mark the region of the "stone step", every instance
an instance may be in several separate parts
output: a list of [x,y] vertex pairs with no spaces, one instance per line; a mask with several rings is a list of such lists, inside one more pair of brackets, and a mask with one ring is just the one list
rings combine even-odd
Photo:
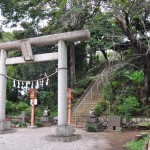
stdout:
[[[95,107],[98,103],[99,101],[103,99],[103,95],[101,93],[102,89],[98,91],[97,92],[97,87],[96,85],[92,91],[92,94],[90,91],[88,94],[86,98],[85,97],[85,102],[82,103],[79,107],[76,113],[76,119],[75,116],[75,110],[73,110],[72,115],[72,123],[75,123],[75,119],[77,121],[77,123],[76,121],[77,125],[84,127],[85,127],[87,119],[89,118],[89,114],[90,110],[95,108]],[[101,87],[103,87],[99,85],[99,89]],[[91,98],[92,95],[92,100]]]

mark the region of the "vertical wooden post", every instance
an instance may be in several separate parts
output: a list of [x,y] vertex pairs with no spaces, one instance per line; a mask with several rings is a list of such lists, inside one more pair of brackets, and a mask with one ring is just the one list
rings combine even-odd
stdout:
[[69,98],[68,101],[68,125],[71,125],[71,121],[72,117],[70,116],[72,116],[72,112],[71,105],[72,105],[71,98]]
[[67,91],[68,105],[68,125],[71,125],[72,115],[72,103],[73,95],[72,94],[74,90],[70,88],[68,88]]
[[31,102],[32,104],[31,107],[32,105],[31,114],[31,125],[33,128],[34,124],[34,99],[30,100],[33,102]]

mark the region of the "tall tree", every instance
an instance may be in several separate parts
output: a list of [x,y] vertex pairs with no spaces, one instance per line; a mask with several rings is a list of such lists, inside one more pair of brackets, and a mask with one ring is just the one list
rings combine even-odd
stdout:
[[[0,0],[0,6],[2,10],[2,14],[7,18],[7,22],[13,21],[15,26],[17,21],[19,21],[23,19],[29,20],[38,30],[40,24],[43,20],[47,20],[48,26],[41,31],[45,34],[49,34],[59,32],[63,32],[77,30],[83,29],[86,22],[88,21],[95,15],[100,12],[100,4],[101,0],[96,0],[98,1],[92,0],[51,0],[53,1],[45,0],[29,0],[25,1],[19,0],[11,0],[7,3],[6,0],[2,0],[1,2]],[[75,47],[73,43],[70,43],[69,47],[70,51],[70,68],[71,82],[71,86],[72,88],[76,79],[75,64]]]
[[116,21],[116,23],[122,30],[125,36],[128,37],[129,40],[132,45],[133,49],[134,49],[134,53],[140,55],[141,59],[143,63],[143,66],[145,78],[145,95],[147,99],[147,103],[150,96],[150,51],[149,38],[147,34],[150,28],[150,18],[149,20],[150,14],[150,5],[149,1],[145,0],[115,0],[113,1],[108,1],[106,8],[110,10],[108,10],[112,15],[113,19],[114,17]]

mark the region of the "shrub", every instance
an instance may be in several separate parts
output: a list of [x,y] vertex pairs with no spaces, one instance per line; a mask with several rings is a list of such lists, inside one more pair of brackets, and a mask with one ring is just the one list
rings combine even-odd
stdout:
[[58,115],[58,111],[52,111],[51,113],[50,111],[50,116],[53,117],[59,116]]
[[143,71],[139,70],[141,71],[135,71],[130,74],[127,74],[126,77],[127,77],[131,80],[133,81],[138,85],[142,85],[144,82],[144,75]]
[[149,136],[146,137],[140,140],[136,141],[134,140],[129,142],[125,145],[123,146],[126,148],[130,150],[145,150],[145,147],[148,140]]
[[16,111],[16,105],[12,102],[10,101],[6,101],[6,114],[14,114]]
[[43,116],[44,110],[42,109],[38,110],[35,111],[35,116],[39,117]]
[[129,96],[129,97],[125,99],[122,105],[118,106],[119,112],[128,118],[131,118],[129,117],[134,116],[141,111],[139,102],[137,101],[136,97],[132,96]]
[[74,96],[78,97],[82,95],[84,93],[84,89],[82,88],[75,88],[74,91],[75,89]]
[[39,121],[35,122],[35,126],[40,127],[42,127],[42,122],[37,122]]
[[102,100],[99,102],[98,103],[95,108],[95,116],[99,117],[100,116],[106,113],[107,107],[107,102],[103,100]]
[[87,132],[97,132],[96,126],[95,128],[93,125],[88,125],[87,128]]
[[24,111],[29,107],[29,105],[23,102],[20,102],[16,107],[19,112]]
[[31,113],[31,108],[29,107],[25,109],[25,113],[27,117],[30,117]]

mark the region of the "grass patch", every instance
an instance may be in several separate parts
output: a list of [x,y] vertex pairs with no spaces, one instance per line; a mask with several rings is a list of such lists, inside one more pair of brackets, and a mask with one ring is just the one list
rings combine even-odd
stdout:
[[42,122],[37,122],[39,121],[35,122],[35,126],[40,127],[42,127]]
[[88,125],[87,128],[87,132],[97,132],[96,126],[95,128],[93,125]]
[[138,141],[134,140],[130,142],[123,146],[129,150],[145,150],[146,146],[147,141],[148,143],[149,136],[150,135],[147,136],[144,138],[140,140],[136,140]]
[[141,122],[136,125],[140,126],[145,127],[150,127],[150,123],[145,122]]

